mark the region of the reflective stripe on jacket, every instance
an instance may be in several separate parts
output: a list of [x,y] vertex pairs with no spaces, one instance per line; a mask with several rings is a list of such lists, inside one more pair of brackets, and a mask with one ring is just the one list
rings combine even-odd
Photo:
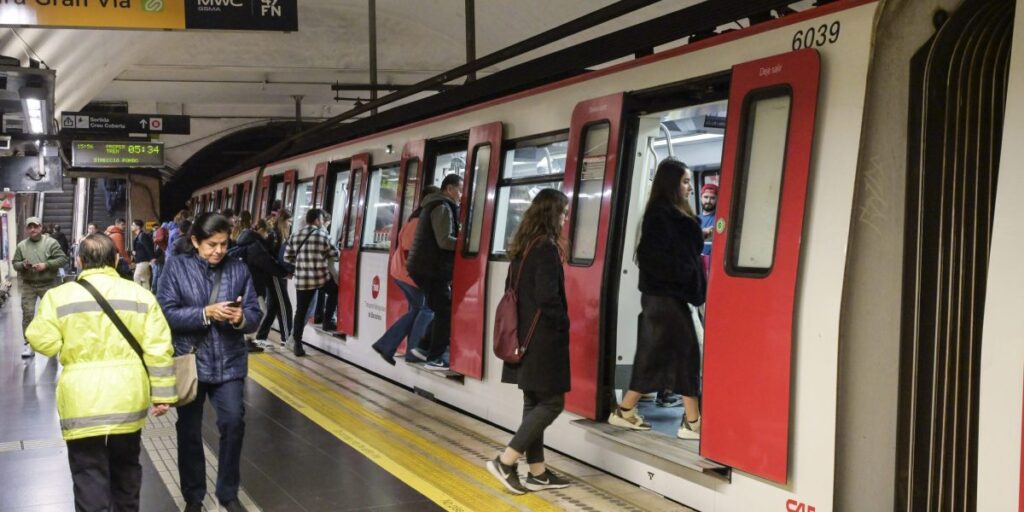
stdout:
[[40,302],[36,316],[26,331],[26,338],[35,350],[47,356],[58,355],[63,368],[57,387],[57,404],[63,436],[67,440],[112,434],[131,433],[142,429],[150,404],[177,402],[170,329],[153,295],[135,283],[121,278],[112,267],[85,270],[79,278],[88,280],[109,303],[142,347],[146,363],[145,369],[137,354],[87,290],[77,283],[66,283],[47,292]]

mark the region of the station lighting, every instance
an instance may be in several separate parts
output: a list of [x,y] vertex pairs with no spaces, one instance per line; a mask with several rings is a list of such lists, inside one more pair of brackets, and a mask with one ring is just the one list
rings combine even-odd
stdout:
[[[722,134],[708,133],[699,133],[695,134],[672,138],[671,141],[673,145],[708,140],[724,138]],[[666,143],[664,139],[661,139],[654,142],[652,146],[664,146]]]

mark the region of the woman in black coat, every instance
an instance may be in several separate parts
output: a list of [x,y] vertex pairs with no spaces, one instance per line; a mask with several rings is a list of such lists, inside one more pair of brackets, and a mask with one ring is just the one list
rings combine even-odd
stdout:
[[[513,494],[524,494],[527,490],[564,489],[570,483],[547,469],[544,462],[543,443],[544,431],[564,409],[565,395],[570,389],[569,322],[564,285],[563,264],[565,251],[561,233],[566,216],[569,198],[556,189],[544,189],[534,198],[509,246],[508,256],[511,260],[506,286],[516,284],[518,293],[517,312],[519,343],[527,349],[518,364],[504,363],[502,382],[518,384],[524,395],[523,421],[504,452],[487,463],[488,470]],[[524,483],[520,481],[517,466],[518,459],[525,454],[530,472]],[[536,316],[537,320],[531,337],[530,332]]]
[[705,302],[706,280],[700,257],[703,247],[703,236],[699,220],[690,206],[688,199],[693,190],[691,173],[682,162],[669,158],[659,163],[643,218],[640,242],[637,249],[642,312],[640,318],[637,345],[629,388],[620,405],[609,417],[610,424],[635,430],[650,430],[651,426],[635,410],[636,404],[644,393],[669,389],[682,395],[685,414],[677,434],[682,439],[699,439],[701,425],[698,398],[700,391],[700,350],[690,305],[699,306]]

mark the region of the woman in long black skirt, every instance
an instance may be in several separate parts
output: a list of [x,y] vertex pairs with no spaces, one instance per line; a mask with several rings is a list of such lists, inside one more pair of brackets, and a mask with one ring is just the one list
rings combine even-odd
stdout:
[[[539,192],[526,212],[509,246],[508,254],[511,261],[506,288],[512,279],[517,279],[517,324],[520,346],[524,343],[536,317],[536,325],[521,361],[516,364],[504,363],[502,382],[518,384],[524,395],[523,419],[513,438],[502,453],[487,463],[487,469],[513,494],[522,494],[528,490],[534,491],[565,488],[570,483],[547,468],[544,461],[544,431],[564,409],[565,395],[570,389],[569,322],[564,283],[563,265],[565,252],[561,234],[568,206],[567,196],[556,189],[544,189]],[[518,459],[525,455],[529,473],[524,483],[520,481],[517,466]]]
[[691,172],[682,162],[669,158],[659,163],[643,218],[640,241],[637,251],[642,312],[640,317],[638,340],[629,389],[618,408],[609,417],[610,424],[635,430],[650,430],[651,426],[634,410],[642,394],[667,389],[682,395],[685,414],[677,434],[681,439],[699,439],[701,425],[698,398],[700,391],[700,350],[690,305],[699,306],[705,302],[706,279],[699,259],[704,244],[700,224],[688,201],[693,189]]

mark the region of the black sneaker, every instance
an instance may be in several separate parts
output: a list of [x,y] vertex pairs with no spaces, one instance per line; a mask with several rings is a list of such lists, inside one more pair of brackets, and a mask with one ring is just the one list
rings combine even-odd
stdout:
[[255,341],[248,340],[246,341],[247,347],[247,351],[250,353],[260,353],[264,352],[264,348],[254,342]]
[[221,504],[224,509],[229,512],[246,512],[245,508],[238,500],[234,500],[225,504]]
[[293,354],[298,357],[307,356],[306,352],[303,347],[301,341],[296,341],[293,348]]
[[187,503],[185,509],[184,507],[184,512],[203,512],[203,504],[200,502],[193,502],[191,503]]
[[489,472],[502,483],[507,490],[512,493],[518,495],[524,494],[529,491],[522,485],[515,465],[506,465],[500,462],[500,456],[492,460],[487,462],[486,466]]
[[548,469],[541,475],[537,477],[529,473],[525,481],[525,487],[531,491],[539,491],[551,489],[561,489],[566,488],[570,485],[569,481],[557,475]]
[[382,350],[377,347],[376,345],[372,345],[373,350],[377,352],[387,363],[393,366],[396,366],[396,361],[393,355],[388,354]]

